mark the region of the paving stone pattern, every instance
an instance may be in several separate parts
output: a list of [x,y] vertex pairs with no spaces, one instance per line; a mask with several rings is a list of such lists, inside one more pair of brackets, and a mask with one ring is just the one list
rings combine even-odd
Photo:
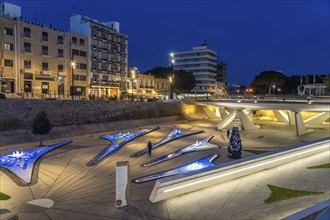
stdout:
[[[279,219],[329,198],[330,192],[330,172],[326,169],[306,169],[306,167],[330,162],[329,152],[320,154],[228,182],[153,204],[148,199],[155,181],[139,184],[130,183],[130,191],[129,206],[121,209],[115,208],[115,164],[119,161],[130,161],[131,179],[180,166],[213,153],[219,153],[221,157],[214,161],[219,164],[232,159],[226,157],[228,141],[226,137],[226,131],[215,131],[214,126],[218,120],[200,120],[175,124],[182,129],[201,129],[206,132],[191,136],[169,143],[153,151],[151,159],[148,155],[137,158],[129,158],[130,155],[145,148],[149,139],[154,143],[160,140],[169,132],[173,125],[169,123],[160,125],[161,129],[136,139],[128,144],[96,166],[86,166],[87,162],[108,145],[108,141],[98,138],[104,134],[114,134],[118,131],[73,137],[73,143],[56,150],[47,155],[41,160],[39,168],[34,174],[38,176],[38,182],[30,186],[24,187],[18,186],[5,174],[0,171],[0,177],[1,191],[11,196],[10,200],[0,201],[0,208],[9,210],[11,215],[17,215],[20,220],[29,219],[60,219],[81,220],[90,219],[207,219]],[[265,124],[262,130],[240,131],[243,147],[243,158],[254,154],[245,152],[244,149],[257,149],[270,150],[302,142],[297,138],[293,139],[289,137],[295,137],[295,131],[290,126],[278,124]],[[191,153],[151,167],[141,167],[142,163],[179,149],[192,143],[209,134],[215,135],[211,142],[219,145],[223,148],[219,149]],[[293,189],[311,191],[323,191],[324,195],[296,198],[269,204],[263,203],[271,194],[267,184]],[[47,197],[55,202],[54,206],[44,211],[27,206],[26,202]],[[327,136],[329,132],[328,127],[321,127],[318,133],[307,135],[301,138],[306,141]],[[12,150],[17,150],[30,148],[38,143],[27,143],[12,146]],[[2,153],[7,153],[8,149],[1,147]],[[133,132],[139,130],[135,128],[128,131]],[[46,142],[53,143],[61,139]]]

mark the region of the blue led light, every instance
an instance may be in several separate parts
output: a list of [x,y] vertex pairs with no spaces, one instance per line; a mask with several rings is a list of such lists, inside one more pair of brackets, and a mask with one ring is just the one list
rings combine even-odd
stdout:
[[[184,137],[196,134],[201,133],[204,131],[202,130],[186,130],[182,131],[174,126],[171,132],[163,139],[159,142],[154,145],[153,145],[152,149],[154,149],[163,145],[171,141]],[[144,149],[130,156],[131,157],[135,157],[133,158],[139,157],[147,153],[148,151],[148,149]]]
[[132,180],[132,182],[137,183],[141,183],[157,179],[166,177],[180,174],[198,170],[205,168],[214,166],[215,164],[211,162],[220,155],[215,154],[211,154],[213,155],[210,155],[201,159],[180,167],[167,171],[150,175],[142,177]]
[[219,148],[220,147],[214,144],[208,142],[214,137],[211,135],[209,135],[205,137],[186,147],[166,155],[160,157],[143,164],[141,165],[145,167],[152,166],[159,163],[175,158],[184,154],[193,152],[207,150]]
[[124,145],[134,139],[141,136],[153,131],[159,129],[159,126],[156,127],[151,129],[145,129],[139,132],[135,133],[131,133],[129,132],[125,133],[121,133],[121,132],[116,135],[106,135],[99,137],[101,138],[112,142],[113,144],[105,149],[92,160],[87,164],[90,165],[95,165],[114,152],[119,149]]
[[25,184],[29,184],[31,182],[32,174],[33,169],[35,164],[40,157],[53,150],[60,147],[65,145],[71,143],[71,141],[64,141],[59,143],[39,148],[31,150],[22,151],[18,151],[14,152],[11,154],[4,155],[0,155],[0,167],[2,167],[6,169],[14,174],[22,180],[23,180]]

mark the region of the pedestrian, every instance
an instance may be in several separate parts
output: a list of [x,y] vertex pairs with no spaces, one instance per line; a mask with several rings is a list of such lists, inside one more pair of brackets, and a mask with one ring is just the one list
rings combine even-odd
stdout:
[[227,139],[229,139],[230,134],[230,130],[228,128],[227,130]]
[[149,156],[151,156],[152,148],[152,144],[150,139],[147,145],[148,151]]

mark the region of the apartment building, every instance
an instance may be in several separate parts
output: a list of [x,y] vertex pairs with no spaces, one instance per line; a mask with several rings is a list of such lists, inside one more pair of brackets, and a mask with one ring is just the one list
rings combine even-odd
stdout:
[[95,19],[92,19],[86,16],[80,15],[72,15],[70,18],[70,32],[85,36],[87,37],[89,42],[88,49],[90,51],[89,64],[91,73],[90,82],[90,95],[96,98],[111,97],[120,97],[121,94],[126,92],[127,68],[127,55],[128,37],[125,35],[120,33],[119,27],[119,23],[114,21],[110,22],[101,22]]
[[217,71],[217,53],[214,51],[209,49],[207,44],[203,44],[202,46],[195,47],[190,51],[178,52],[172,53],[170,59],[173,61],[172,64],[175,70],[183,70],[188,71],[193,73],[196,82],[196,86],[192,89],[191,93],[207,93],[212,94],[216,93],[217,85],[216,75]]
[[[19,94],[25,97],[56,97],[67,98],[73,94],[77,96],[85,96],[88,85],[88,38],[80,35],[65,32],[56,28],[29,21],[20,17],[20,7],[7,3],[2,3],[0,6],[2,8],[0,20],[0,37],[1,41],[0,50],[0,57],[1,61],[0,68],[0,72],[1,92],[14,93]],[[84,42],[84,44],[74,44],[71,40],[75,38],[79,42]],[[71,63],[78,63],[73,69]],[[72,53],[76,54],[74,57]]]

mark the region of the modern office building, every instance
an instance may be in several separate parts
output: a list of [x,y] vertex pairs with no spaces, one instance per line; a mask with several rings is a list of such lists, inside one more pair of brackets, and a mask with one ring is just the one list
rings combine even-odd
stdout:
[[[0,6],[1,10],[0,15],[0,37],[1,41],[0,50],[0,57],[1,61],[0,68],[0,72],[1,92],[13,93],[27,97],[41,98],[44,97],[54,97],[67,98],[72,95],[72,90],[76,96],[85,96],[88,83],[87,79],[88,71],[88,38],[83,36],[65,32],[51,26],[47,26],[21,18],[21,7],[7,3],[2,3]],[[77,64],[74,70],[71,65],[72,61]],[[72,83],[72,75],[74,72],[74,78],[76,83]],[[74,43],[71,39],[76,39],[80,44]],[[72,52],[76,54],[76,56],[72,56]],[[71,89],[72,85],[74,85],[74,90]],[[74,60],[70,59],[74,57]]]
[[106,97],[120,97],[121,94],[126,92],[127,66],[128,37],[125,35],[120,33],[118,22],[101,22],[82,15],[77,14],[70,17],[70,32],[71,32],[88,37],[90,56],[89,57],[89,64],[91,72],[90,81],[90,94],[97,98]]
[[202,46],[194,47],[191,51],[177,52],[171,54],[172,64],[175,70],[183,70],[187,71],[192,72],[195,78],[196,82],[196,86],[192,89],[191,93],[207,93],[212,94],[216,93],[217,85],[217,53],[214,51],[209,49],[207,44],[203,44]]

